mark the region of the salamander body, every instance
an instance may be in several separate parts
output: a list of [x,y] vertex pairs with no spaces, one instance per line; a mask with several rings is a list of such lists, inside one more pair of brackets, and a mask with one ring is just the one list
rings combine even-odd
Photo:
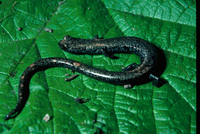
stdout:
[[134,63],[121,70],[122,72],[109,71],[96,68],[86,65],[83,63],[69,59],[65,58],[59,58],[55,57],[47,58],[42,59],[31,64],[23,73],[20,79],[18,95],[18,102],[16,108],[9,113],[5,118],[7,120],[16,116],[20,113],[25,105],[29,95],[29,84],[32,77],[36,72],[48,69],[54,67],[63,67],[68,68],[87,76],[102,81],[114,84],[121,85],[125,85],[125,88],[132,87],[129,85],[135,85],[141,82],[150,78],[154,80],[153,84],[156,85],[160,79],[152,74],[155,70],[157,63],[157,54],[156,50],[153,45],[146,41],[142,39],[134,37],[124,37],[105,39],[99,39],[97,36],[93,39],[86,39],[74,38],[69,36],[65,36],[59,43],[60,48],[68,52],[76,54],[103,54],[112,58],[114,53],[133,53],[139,55],[141,62],[138,66],[136,63]]

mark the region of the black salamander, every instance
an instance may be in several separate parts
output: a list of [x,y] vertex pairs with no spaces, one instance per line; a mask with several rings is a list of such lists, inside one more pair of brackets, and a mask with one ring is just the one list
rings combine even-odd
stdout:
[[152,74],[155,70],[157,62],[157,53],[155,48],[148,42],[142,39],[134,37],[125,37],[105,39],[99,39],[97,36],[93,39],[86,39],[74,38],[69,36],[65,36],[59,43],[60,48],[65,51],[70,52],[76,54],[103,54],[112,58],[114,53],[133,53],[139,55],[141,61],[140,66],[134,63],[122,69],[122,72],[109,71],[96,68],[86,65],[80,62],[65,58],[59,58],[53,57],[49,58],[45,58],[35,62],[28,67],[23,73],[20,79],[18,95],[18,102],[16,108],[6,115],[5,120],[15,117],[20,113],[25,105],[29,95],[29,84],[32,77],[36,72],[50,68],[55,67],[63,67],[68,68],[72,70],[101,81],[107,82],[118,85],[124,85],[125,88],[129,88],[133,85],[140,83],[145,80],[149,79],[153,79],[153,85],[156,87],[160,79]]

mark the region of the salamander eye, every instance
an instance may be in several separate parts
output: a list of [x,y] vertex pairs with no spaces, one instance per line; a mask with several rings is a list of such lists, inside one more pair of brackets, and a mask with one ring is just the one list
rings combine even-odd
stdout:
[[64,40],[70,40],[72,38],[68,35],[67,34],[64,38]]

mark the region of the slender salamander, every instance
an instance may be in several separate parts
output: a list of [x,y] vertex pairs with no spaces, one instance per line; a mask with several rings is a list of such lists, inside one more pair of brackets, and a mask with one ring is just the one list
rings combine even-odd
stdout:
[[118,85],[124,85],[125,88],[130,88],[130,85],[135,85],[145,80],[149,79],[153,79],[153,85],[157,86],[159,78],[152,74],[154,71],[157,64],[157,53],[155,48],[148,42],[142,39],[134,37],[124,37],[105,39],[100,39],[96,35],[94,39],[86,39],[74,38],[69,36],[65,36],[59,43],[60,48],[68,52],[76,54],[103,54],[112,58],[114,53],[133,53],[138,54],[142,62],[138,65],[134,63],[122,69],[122,72],[109,71],[96,68],[86,65],[80,62],[65,58],[59,58],[55,57],[47,58],[42,59],[31,64],[23,73],[20,79],[18,94],[18,102],[16,108],[11,111],[7,116],[6,114],[5,120],[15,117],[20,113],[25,105],[29,95],[29,84],[32,77],[36,72],[50,68],[55,67],[64,67],[101,81],[107,82]]

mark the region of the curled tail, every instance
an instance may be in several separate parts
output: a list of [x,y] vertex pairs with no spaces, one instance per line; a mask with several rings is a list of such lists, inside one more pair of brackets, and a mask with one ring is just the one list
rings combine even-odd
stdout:
[[5,116],[5,120],[8,120],[15,117],[20,114],[24,107],[29,97],[30,90],[29,89],[29,84],[32,77],[36,72],[40,71],[45,70],[52,67],[66,67],[71,68],[72,65],[73,67],[72,60],[68,60],[68,64],[62,62],[61,58],[45,58],[35,62],[28,67],[27,68],[23,73],[20,79],[20,81],[18,91],[18,102],[16,106],[10,113]]

